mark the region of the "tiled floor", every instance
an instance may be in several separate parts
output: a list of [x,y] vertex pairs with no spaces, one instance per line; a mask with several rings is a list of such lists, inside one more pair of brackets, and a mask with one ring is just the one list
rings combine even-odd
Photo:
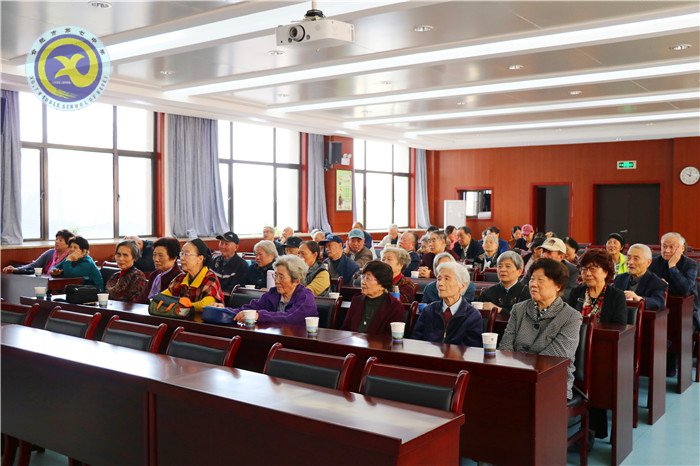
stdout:
[[[646,424],[646,409],[640,408],[640,423],[633,433],[633,450],[621,466],[644,465],[700,465],[700,384],[695,383],[682,395],[675,394],[673,381],[669,378],[666,401],[666,413],[653,427]],[[589,466],[610,465],[610,438],[596,441],[593,451],[589,454]],[[43,454],[33,453],[31,466],[66,466],[67,458],[54,452],[47,451]],[[578,453],[570,453],[568,457],[568,465],[579,465]],[[642,378],[640,389],[640,400],[646,400],[646,379]],[[473,466],[477,463],[464,458],[460,466]]]

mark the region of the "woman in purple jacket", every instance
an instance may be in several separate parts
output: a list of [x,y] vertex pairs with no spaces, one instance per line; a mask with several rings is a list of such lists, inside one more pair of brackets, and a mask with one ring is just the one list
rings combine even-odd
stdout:
[[294,255],[286,255],[278,257],[273,266],[275,273],[275,286],[262,295],[259,299],[256,299],[233,311],[238,313],[233,318],[240,323],[244,320],[242,310],[253,309],[257,311],[256,322],[261,323],[272,323],[304,325],[306,317],[318,316],[314,294],[301,283],[307,273],[308,267],[302,259]]

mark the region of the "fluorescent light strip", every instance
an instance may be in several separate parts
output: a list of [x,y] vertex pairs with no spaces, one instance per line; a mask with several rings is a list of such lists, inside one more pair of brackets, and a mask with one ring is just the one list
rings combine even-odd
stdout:
[[691,100],[700,99],[700,91],[693,91],[654,95],[618,98],[556,103],[518,107],[507,107],[456,112],[436,113],[398,117],[391,117],[348,121],[348,125],[371,125],[434,121],[453,119],[477,117],[507,115],[537,112],[566,110],[627,105],[635,105],[670,101]]
[[700,13],[693,13],[677,16],[552,34],[474,45],[367,60],[354,60],[348,63],[294,71],[275,73],[268,70],[256,76],[175,89],[166,92],[188,95],[195,95],[231,91],[328,78],[392,68],[399,68],[461,59],[510,54],[520,51],[530,51],[605,41],[689,29],[697,29],[700,22]]
[[388,94],[366,97],[359,97],[340,100],[333,100],[314,103],[276,106],[270,106],[269,111],[290,112],[296,112],[340,108],[354,106],[372,105],[470,95],[518,91],[534,89],[635,79],[681,74],[700,71],[700,62],[695,61],[687,63],[611,71],[597,72],[583,74],[496,83],[472,86],[413,92]]
[[[250,14],[215,22],[146,37],[110,45],[107,50],[111,61],[121,60],[183,47],[225,39],[275,28],[281,24],[287,24],[296,19],[301,19],[306,11],[305,1],[296,4]],[[335,16],[398,3],[403,3],[408,0],[389,0],[380,2],[326,2],[323,6],[324,14],[328,16]]]
[[581,120],[549,121],[530,123],[484,126],[479,126],[464,128],[451,128],[409,132],[405,133],[406,137],[411,137],[427,135],[437,135],[467,133],[478,133],[502,131],[511,131],[537,129],[556,128],[625,123],[630,123],[654,121],[661,121],[700,117],[700,111],[689,112],[658,114],[653,114],[619,117],[585,119]]

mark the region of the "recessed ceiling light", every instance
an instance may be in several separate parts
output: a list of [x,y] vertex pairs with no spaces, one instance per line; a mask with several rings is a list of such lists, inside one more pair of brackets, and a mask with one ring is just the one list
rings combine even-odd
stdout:
[[255,122],[261,123],[265,123],[268,121],[266,120],[261,118],[255,117],[249,117],[249,120]]
[[281,98],[285,98],[289,97],[289,94],[285,93],[278,93],[277,96]]
[[435,28],[431,25],[426,25],[419,25],[414,27],[414,31],[417,32],[429,32],[433,30]]
[[174,74],[174,71],[172,70],[160,70],[159,73],[164,76],[170,76]]
[[524,65],[518,64],[513,64],[507,67],[509,68],[507,69],[512,70],[519,70],[524,68]]
[[466,102],[464,101],[461,101],[457,102],[458,107],[459,106],[463,106],[466,105]]
[[371,114],[373,112],[370,110],[363,110],[361,113],[365,115]]
[[88,2],[90,6],[97,8],[103,9],[107,9],[112,7],[112,3],[106,1],[92,0]]
[[677,44],[669,48],[672,50],[675,51],[681,51],[686,50],[692,47],[692,45],[685,43],[681,43],[683,44]]
[[582,91],[580,90],[571,90],[573,91],[569,91],[569,95],[575,96],[577,95],[581,95],[582,93]]
[[392,83],[392,81],[387,80],[384,80],[380,81],[380,84],[383,85],[391,85]]
[[272,55],[277,56],[284,54],[285,52],[281,50],[274,49],[269,51],[268,50],[268,54]]
[[340,130],[336,130],[335,133],[341,135],[348,135],[348,133],[344,131]]

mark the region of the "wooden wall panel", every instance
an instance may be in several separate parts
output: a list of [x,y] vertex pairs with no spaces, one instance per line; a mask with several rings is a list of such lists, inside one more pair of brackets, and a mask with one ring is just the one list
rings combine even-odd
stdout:
[[674,151],[673,164],[671,176],[672,180],[672,206],[671,210],[672,220],[671,228],[681,233],[691,245],[696,247],[700,246],[700,182],[688,187],[679,181],[679,174],[684,167],[693,166],[700,168],[700,138],[681,138],[674,140]]
[[[336,169],[352,170],[354,159],[349,166],[338,166],[331,168],[325,172],[325,187],[327,210],[329,223],[334,231],[341,232],[346,232],[350,230],[354,222],[353,211],[336,211],[335,206],[335,201],[336,191],[335,187],[336,179]],[[326,145],[330,142],[342,142],[342,153],[353,153],[353,139],[345,137],[333,136],[324,138],[324,142]],[[355,188],[353,179],[353,190]]]

